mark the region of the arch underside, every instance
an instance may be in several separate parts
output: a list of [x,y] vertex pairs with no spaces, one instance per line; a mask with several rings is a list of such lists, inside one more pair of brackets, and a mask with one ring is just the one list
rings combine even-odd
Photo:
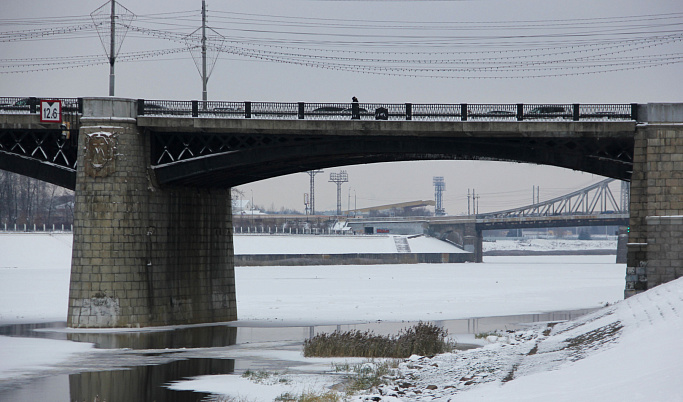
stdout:
[[225,151],[154,166],[156,177],[160,184],[212,188],[225,188],[270,178],[314,169],[382,162],[420,160],[483,160],[517,162],[547,165],[577,170],[623,180],[630,180],[632,167],[633,139],[626,137],[598,138],[560,138],[556,137],[512,138],[446,138],[442,137],[418,138],[387,136],[346,136],[332,137],[327,136],[302,138],[286,143],[274,139],[261,143],[239,147]]
[[0,151],[0,169],[53,184],[71,190],[75,190],[76,178],[76,170],[37,159],[7,152]]
[[76,182],[77,140],[77,134],[70,138],[66,138],[61,129],[46,129],[0,129],[0,169],[33,178],[73,190]]

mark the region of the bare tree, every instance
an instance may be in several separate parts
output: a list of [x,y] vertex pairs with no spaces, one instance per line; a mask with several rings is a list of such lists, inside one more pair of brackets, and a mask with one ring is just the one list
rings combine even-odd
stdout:
[[[73,200],[73,192],[48,183],[5,171],[0,171],[0,224],[10,226],[17,224],[25,224],[29,227],[47,225],[52,225],[56,219],[62,224],[69,226],[73,223],[73,214],[72,210]],[[61,209],[61,216],[55,216],[59,209]]]

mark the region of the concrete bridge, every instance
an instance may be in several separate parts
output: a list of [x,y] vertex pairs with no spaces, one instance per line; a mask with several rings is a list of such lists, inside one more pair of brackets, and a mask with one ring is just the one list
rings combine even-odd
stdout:
[[[418,106],[405,104],[400,114],[390,107],[375,120],[359,110],[372,110],[373,104],[350,105],[352,117],[346,120],[343,108],[334,110],[302,104],[258,116],[259,105],[243,103],[243,109],[226,106],[227,119],[201,115],[204,107],[174,108],[129,99],[95,98],[79,101],[80,112],[68,128],[41,122],[35,114],[0,114],[0,167],[75,189],[76,197],[72,267],[68,325],[72,327],[131,327],[228,321],[237,319],[229,187],[283,174],[334,166],[387,161],[426,159],[483,159],[548,164],[631,181],[631,211],[625,295],[630,295],[683,275],[681,235],[683,228],[683,114],[683,104],[626,105],[631,113],[611,112],[583,113],[580,105],[567,105],[568,114],[532,113],[522,105],[509,106],[513,111],[479,107],[480,113],[470,113],[469,105],[457,105],[458,113],[445,113],[444,121],[421,120]],[[315,110],[333,114],[337,119],[316,118]]]

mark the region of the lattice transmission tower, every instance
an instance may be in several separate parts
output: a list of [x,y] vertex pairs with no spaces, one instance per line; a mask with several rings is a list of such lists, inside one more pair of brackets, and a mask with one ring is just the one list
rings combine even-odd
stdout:
[[341,216],[341,187],[343,183],[348,182],[348,173],[344,170],[342,170],[338,173],[330,173],[330,177],[329,182],[334,182],[337,186],[337,216]]

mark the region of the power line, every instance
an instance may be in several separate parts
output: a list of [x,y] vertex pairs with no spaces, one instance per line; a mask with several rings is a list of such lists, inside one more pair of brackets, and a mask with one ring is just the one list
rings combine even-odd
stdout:
[[[650,49],[674,44],[683,40],[683,13],[574,19],[472,22],[428,22],[367,19],[356,20],[212,11],[216,23],[214,33],[203,41],[206,49],[247,59],[347,72],[404,77],[470,79],[534,78],[596,74],[678,64],[683,60],[680,52],[653,53]],[[0,42],[8,42],[90,38],[107,23],[94,19],[88,24],[82,15],[50,18],[0,19],[0,26],[41,26],[45,28],[0,32]],[[119,20],[108,25],[130,30],[134,37],[146,37],[187,44],[190,50],[202,47],[202,40],[184,32],[185,28],[196,28],[197,11],[184,11],[147,14],[138,17],[136,23]],[[7,59],[0,61],[0,73],[14,73],[69,68],[101,63],[99,58],[78,58],[68,61],[58,58],[32,59]],[[165,56],[179,51],[159,48],[116,60],[122,62]],[[250,35],[246,36],[227,35],[222,45],[223,34],[218,31]],[[402,31],[379,34],[371,33],[376,29]],[[254,29],[261,25],[267,25],[268,29]],[[160,26],[164,29],[152,29],[150,25]],[[444,36],[445,31],[459,32]],[[410,34],[416,30],[424,34]]]

